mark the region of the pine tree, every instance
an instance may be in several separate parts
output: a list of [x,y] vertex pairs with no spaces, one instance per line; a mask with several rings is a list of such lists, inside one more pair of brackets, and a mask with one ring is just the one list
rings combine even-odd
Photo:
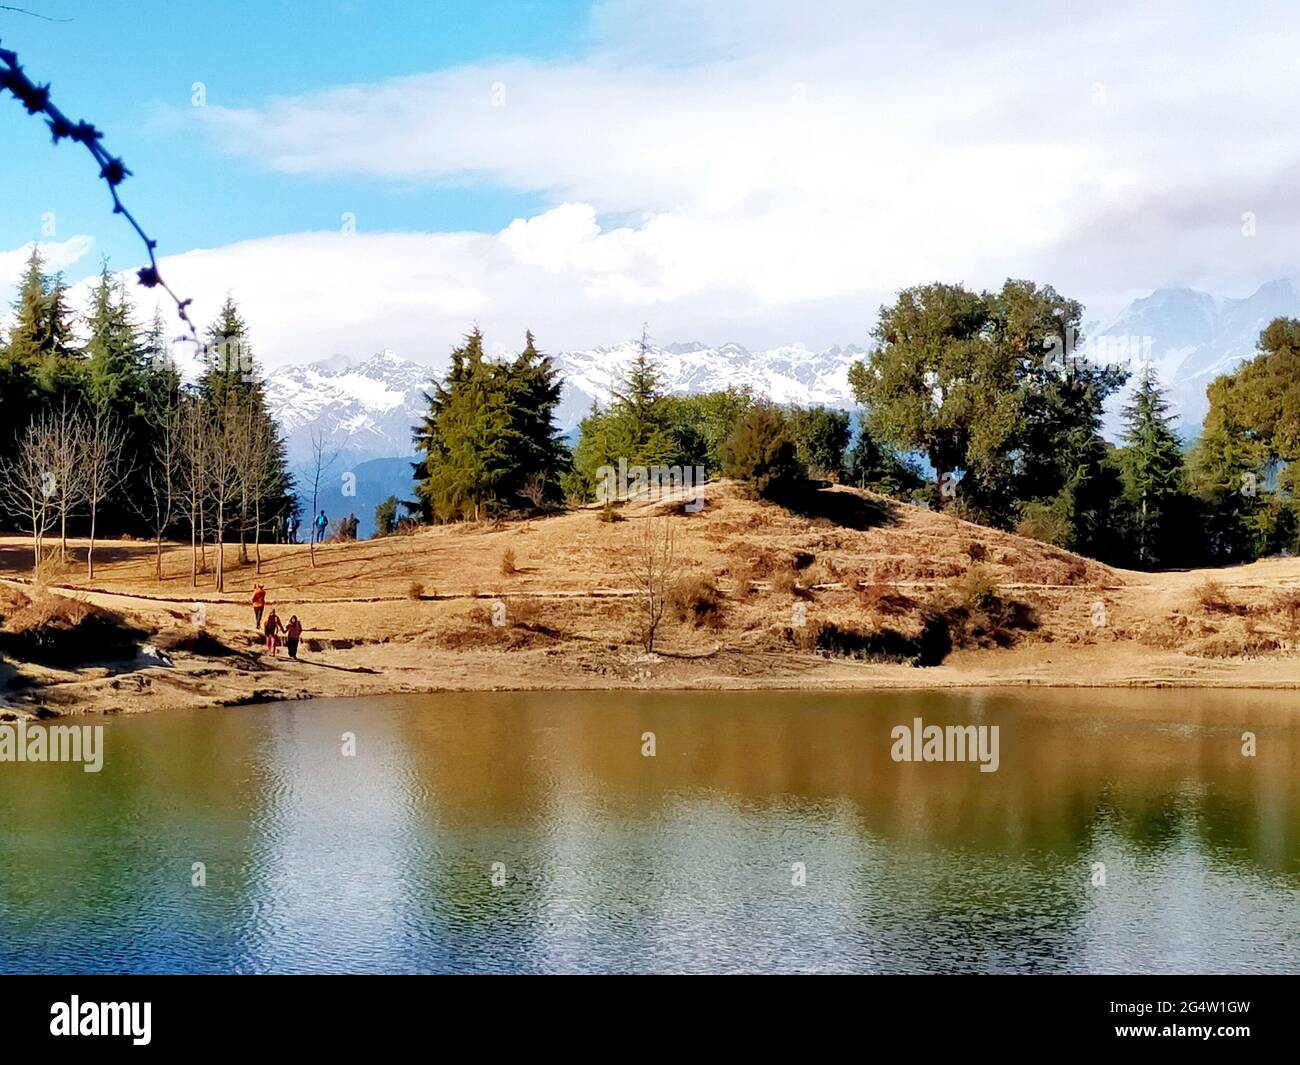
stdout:
[[[223,519],[238,518],[241,562],[247,562],[249,537],[260,546],[261,534],[284,515],[297,510],[285,447],[267,407],[264,383],[258,370],[247,326],[233,297],[228,297],[205,333],[204,370],[199,382],[199,394],[212,422],[212,432],[222,448],[236,452],[227,458],[232,473],[220,491],[230,491],[230,500],[220,500]],[[225,528],[216,529],[218,542],[224,542]]]
[[798,458],[796,445],[790,433],[786,416],[780,409],[767,404],[759,404],[752,408],[740,419],[723,447],[724,475],[747,483],[755,495],[774,501],[786,501],[794,495],[806,478],[806,469]]
[[562,387],[562,379],[550,356],[544,355],[537,350],[533,334],[528,331],[525,346],[507,370],[508,403],[514,432],[517,436],[519,450],[512,469],[505,482],[505,490],[516,497],[536,486],[538,497],[557,501],[561,495],[561,481],[571,459],[554,423],[554,413],[559,403]]
[[672,465],[678,458],[674,444],[671,420],[671,407],[661,389],[661,380],[658,369],[651,358],[647,332],[643,331],[637,356],[627,371],[622,386],[612,390],[609,431],[613,454],[605,456],[616,463],[618,458],[625,457],[629,465],[655,466]]
[[144,351],[140,331],[133,320],[128,299],[119,281],[109,273],[106,262],[102,267],[98,282],[92,290],[90,312],[86,320],[88,339],[84,352],[89,398],[94,406],[110,408],[119,415],[136,414],[144,383]]
[[659,373],[650,355],[648,336],[643,332],[637,356],[625,373],[620,387],[613,388],[610,407],[603,411],[594,405],[590,415],[581,423],[579,441],[573,456],[573,471],[567,482],[567,494],[574,499],[589,500],[594,493],[601,467],[617,467],[621,458],[630,466],[671,466],[682,460],[674,418],[677,405],[662,392]]
[[1122,465],[1126,493],[1133,511],[1133,531],[1136,560],[1140,565],[1148,566],[1166,561],[1170,554],[1168,541],[1176,531],[1169,526],[1170,518],[1184,492],[1184,462],[1179,441],[1171,426],[1167,403],[1153,371],[1148,367],[1142,374],[1132,401],[1124,408],[1125,433]]
[[534,505],[558,497],[570,457],[553,423],[562,383],[550,357],[540,353],[530,332],[523,351],[509,363],[486,358],[483,351],[482,334],[475,328],[452,354],[448,374],[424,395],[430,408],[412,434],[421,458],[415,465],[416,491],[425,520],[450,521],[501,513],[530,498]]
[[13,308],[15,322],[6,340],[0,348],[0,450],[5,454],[13,454],[20,438],[35,414],[38,398],[37,373],[41,357],[40,338],[48,293],[49,279],[43,274],[43,266],[38,249],[33,247]]
[[505,508],[514,458],[521,447],[521,436],[515,428],[509,402],[508,368],[484,358],[481,332],[476,328],[466,337],[463,345],[452,353],[450,370],[443,382],[436,382],[429,399],[430,410],[414,439],[423,454],[417,469],[417,494],[427,518],[443,521],[480,518]]

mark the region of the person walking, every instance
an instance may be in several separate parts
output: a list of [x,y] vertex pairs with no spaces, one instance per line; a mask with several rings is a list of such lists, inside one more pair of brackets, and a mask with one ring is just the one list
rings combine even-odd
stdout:
[[266,599],[266,593],[263,584],[255,584],[251,597],[251,601],[255,618],[255,629],[260,631],[262,622],[262,618]]
[[296,516],[292,515],[287,519],[288,539],[288,543],[292,544],[296,544],[298,540],[299,520]]
[[279,633],[285,631],[283,626],[273,606],[267,618],[263,629],[266,641],[266,653],[275,658],[277,654]]
[[297,650],[303,630],[297,615],[292,615],[285,630],[287,651],[291,659],[297,660]]
[[322,509],[314,522],[316,543],[323,542],[328,524],[328,520],[325,511]]

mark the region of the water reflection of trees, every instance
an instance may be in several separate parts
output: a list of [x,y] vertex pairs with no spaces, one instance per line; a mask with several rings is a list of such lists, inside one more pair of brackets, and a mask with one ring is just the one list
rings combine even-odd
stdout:
[[[1061,861],[1087,856],[1101,828],[1115,831],[1138,851],[1159,854],[1190,834],[1214,858],[1273,873],[1300,876],[1300,732],[1262,692],[1237,698],[1237,703],[1192,714],[1182,692],[1125,692],[1129,703],[1094,708],[1069,704],[1093,695],[1046,693],[1029,697],[900,694],[634,693],[538,693],[430,699],[429,714],[403,717],[414,771],[424,778],[447,822],[466,826],[513,825],[535,818],[541,806],[563,800],[621,817],[642,817],[668,796],[706,791],[752,807],[790,799],[852,803],[865,833],[909,847],[1046,852]],[[899,764],[889,759],[889,729],[916,716],[933,723],[997,723],[1001,730],[1001,768],[987,775],[972,764]],[[1242,721],[1267,737],[1253,759],[1241,755]],[[642,758],[640,735],[655,731],[658,756]],[[1182,714],[1187,724],[1170,728],[1168,719]]]

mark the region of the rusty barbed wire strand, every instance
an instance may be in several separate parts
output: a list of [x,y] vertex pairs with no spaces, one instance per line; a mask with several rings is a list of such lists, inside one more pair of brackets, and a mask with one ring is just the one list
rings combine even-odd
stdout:
[[124,217],[145,244],[150,264],[137,270],[138,282],[146,288],[161,288],[176,304],[178,316],[185,324],[196,347],[201,347],[196,328],[188,313],[192,300],[180,298],[162,278],[156,256],[157,242],[148,236],[139,222],[121,200],[118,188],[131,173],[122,160],[108,152],[101,143],[102,132],[83,120],[74,123],[50,100],[50,84],[38,85],[30,80],[19,63],[15,52],[0,47],[0,90],[6,89],[20,101],[30,114],[45,114],[55,145],[66,138],[84,145],[100,166],[100,177],[107,182],[113,201],[113,212]]

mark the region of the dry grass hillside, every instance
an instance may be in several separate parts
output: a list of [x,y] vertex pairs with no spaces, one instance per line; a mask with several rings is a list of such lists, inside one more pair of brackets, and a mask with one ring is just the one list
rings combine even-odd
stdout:
[[[843,687],[1016,684],[1300,684],[1300,657],[1293,654],[1300,617],[1300,561],[1281,558],[1231,570],[1152,574],[1115,570],[1046,545],[840,486],[815,492],[800,513],[745,497],[736,485],[710,484],[702,512],[686,513],[680,501],[632,502],[608,522],[596,507],[528,520],[439,527],[377,541],[323,545],[312,567],[307,546],[263,546],[260,576],[228,547],[226,592],[214,594],[209,575],[191,588],[189,545],[166,548],[162,583],[153,578],[153,545],[115,541],[99,546],[93,586],[84,581],[84,544],[40,591],[29,583],[30,543],[17,537],[0,541],[0,643],[11,710],[130,710],[166,705],[221,704],[327,694],[503,687]],[[638,579],[647,522],[674,533],[674,562],[666,612],[652,657],[639,646],[646,610]],[[254,581],[261,581],[283,620],[296,613],[307,629],[299,663],[261,656],[248,601]],[[123,656],[122,644],[157,649],[138,657]]]

